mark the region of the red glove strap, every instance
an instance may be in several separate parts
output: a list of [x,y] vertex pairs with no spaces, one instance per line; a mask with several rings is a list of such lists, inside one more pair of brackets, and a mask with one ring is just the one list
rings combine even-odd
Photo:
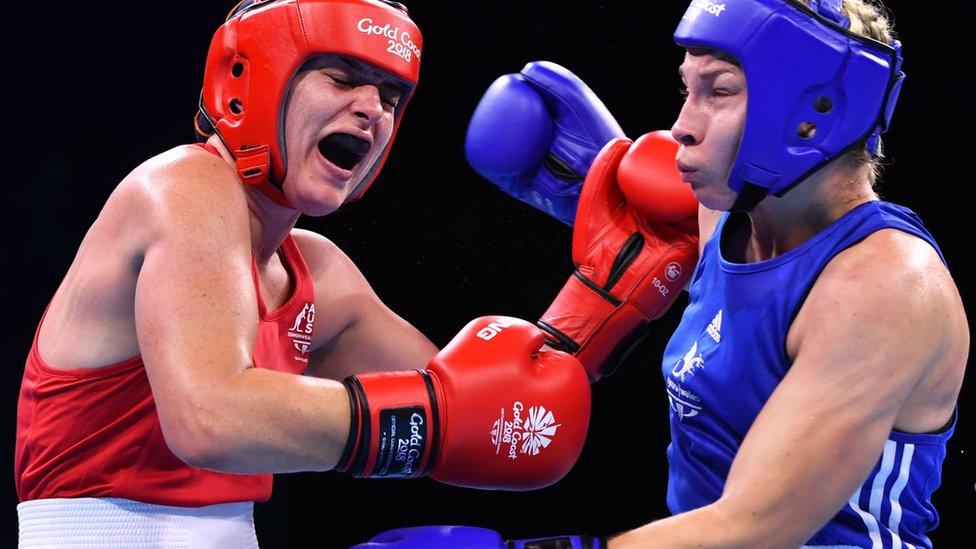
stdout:
[[358,477],[418,477],[427,475],[437,450],[440,427],[433,380],[427,372],[417,370],[363,374],[349,377],[344,382],[350,394],[352,414],[349,442],[336,470]]
[[689,186],[681,181],[674,159],[678,146],[670,137],[658,132],[643,136],[632,144],[626,139],[611,140],[596,157],[583,185],[573,235],[573,260],[578,268],[539,322],[554,348],[573,353],[594,381],[616,368],[620,351],[629,349],[643,332],[640,326],[660,317],[672,304],[692,274],[697,258],[697,202]]
[[[554,301],[540,319],[540,327],[547,332],[550,346],[572,353],[585,367],[592,381],[610,373],[618,365],[607,360],[614,352],[626,351],[618,348],[622,343],[630,346],[637,342],[630,335],[641,325],[660,317],[670,308],[691,275],[697,260],[697,248],[689,243],[675,245],[648,259],[657,261],[651,268],[640,269],[641,275],[630,280],[624,277],[608,292],[576,271],[568,280]],[[612,294],[622,294],[640,298],[636,300],[622,301]]]

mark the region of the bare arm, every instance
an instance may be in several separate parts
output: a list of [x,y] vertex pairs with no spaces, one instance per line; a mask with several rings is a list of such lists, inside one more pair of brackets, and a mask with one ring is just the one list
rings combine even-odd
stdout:
[[202,152],[145,174],[149,218],[142,221],[152,224],[153,235],[148,244],[137,282],[135,312],[139,344],[156,403],[163,434],[172,451],[189,465],[230,472],[244,473],[325,470],[334,467],[346,443],[350,420],[347,393],[342,384],[254,368],[251,355],[257,328],[257,303],[250,271],[250,232],[245,200],[233,172],[220,160]]
[[429,339],[384,304],[350,258],[332,242],[320,235],[306,231],[295,230],[295,234],[315,279],[316,301],[318,309],[334,314],[339,324],[326,324],[324,338],[310,354],[307,374],[316,377],[341,380],[350,375],[368,372],[423,369],[438,350]]
[[883,246],[849,249],[834,259],[822,273],[794,323],[797,350],[795,361],[752,425],[733,462],[722,497],[712,505],[661,520],[614,538],[609,546],[615,549],[653,545],[659,547],[784,547],[801,545],[841,509],[877,462],[900,409],[920,379],[946,353],[950,302],[944,288],[933,282],[924,267],[902,263],[903,256]]

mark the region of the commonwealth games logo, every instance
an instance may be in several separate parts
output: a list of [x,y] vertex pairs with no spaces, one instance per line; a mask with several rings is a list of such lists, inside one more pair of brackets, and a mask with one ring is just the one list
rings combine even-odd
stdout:
[[506,410],[501,408],[499,419],[495,421],[490,432],[491,444],[496,447],[496,455],[507,449],[508,458],[512,460],[518,459],[518,454],[537,455],[552,442],[560,425],[555,422],[554,414],[543,406],[533,406],[526,411],[523,403],[516,401],[512,407],[512,419],[506,419]]

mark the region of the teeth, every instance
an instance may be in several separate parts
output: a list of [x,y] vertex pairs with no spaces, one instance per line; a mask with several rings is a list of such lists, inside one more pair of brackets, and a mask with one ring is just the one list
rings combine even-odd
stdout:
[[325,137],[319,142],[318,147],[321,154],[327,159],[341,168],[348,170],[354,168],[368,152],[370,148],[370,143],[363,139],[348,134],[338,133],[334,133]]

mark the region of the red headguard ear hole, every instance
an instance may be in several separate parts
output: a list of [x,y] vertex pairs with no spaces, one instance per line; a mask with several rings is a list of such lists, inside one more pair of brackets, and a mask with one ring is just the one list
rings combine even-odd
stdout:
[[229,107],[232,113],[239,115],[243,113],[243,105],[240,100],[235,98],[229,102]]
[[244,71],[244,67],[243,63],[238,62],[233,64],[232,71],[232,77],[238,78],[242,75]]

